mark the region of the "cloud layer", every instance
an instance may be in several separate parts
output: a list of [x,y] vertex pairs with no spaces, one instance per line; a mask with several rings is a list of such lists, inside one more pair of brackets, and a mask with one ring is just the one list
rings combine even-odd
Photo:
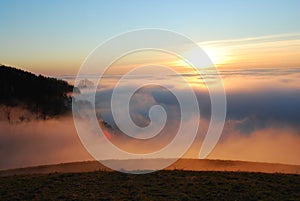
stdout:
[[[288,69],[261,69],[220,71],[222,76],[227,96],[227,117],[222,136],[209,158],[219,159],[242,160],[296,164],[300,165],[299,155],[300,133],[300,88],[299,84],[300,70],[293,68]],[[62,118],[43,121],[33,121],[25,123],[11,124],[1,120],[0,141],[0,169],[21,167],[35,165],[87,160],[92,159],[81,144],[75,129],[72,117],[62,117]],[[118,129],[112,117],[110,101],[113,87],[117,76],[105,78],[110,80],[104,86],[100,84],[96,96],[96,107],[99,119],[108,123],[113,128],[106,128],[111,134],[111,139],[114,144],[130,152],[139,153],[145,153],[162,148],[172,140],[180,124],[180,108],[175,96],[168,90],[153,85],[145,87],[137,91],[130,102],[130,114],[134,122],[139,126],[146,126],[150,123],[149,114],[150,108],[155,105],[161,105],[165,110],[168,116],[166,125],[157,138],[144,141],[133,139],[123,134]],[[192,74],[182,75],[191,80],[198,100],[201,113],[201,119],[196,119],[193,110],[188,111],[190,115],[185,121],[186,125],[195,121],[200,121],[200,127],[194,144],[184,156],[188,157],[197,158],[201,144],[206,133],[210,120],[210,115],[211,106],[208,91],[203,85],[203,80]],[[155,81],[162,81],[171,86],[171,89],[186,95],[185,88],[177,84],[173,77],[167,77],[164,79]],[[144,76],[143,79],[137,80],[133,83],[128,82],[123,87],[123,92],[133,84],[153,82],[153,77]],[[208,75],[212,83],[214,75]]]

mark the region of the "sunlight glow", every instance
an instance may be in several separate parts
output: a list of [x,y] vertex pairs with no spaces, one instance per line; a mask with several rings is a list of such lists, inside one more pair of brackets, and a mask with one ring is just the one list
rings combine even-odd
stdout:
[[227,62],[232,59],[229,56],[229,52],[225,48],[209,46],[202,46],[202,48],[206,53],[208,56],[216,66],[223,65],[227,63]]
[[[200,45],[200,46],[207,55],[212,62],[216,67],[227,64],[232,58],[229,55],[229,53],[227,49],[220,47],[208,45]],[[199,52],[196,50],[190,50],[184,53],[185,56],[183,57],[188,60],[197,60],[198,57],[199,59]],[[173,62],[173,65],[187,67],[188,65],[185,61],[180,59]]]

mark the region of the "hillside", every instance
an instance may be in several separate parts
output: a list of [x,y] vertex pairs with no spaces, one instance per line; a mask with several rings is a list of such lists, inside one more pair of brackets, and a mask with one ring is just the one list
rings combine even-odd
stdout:
[[[291,165],[279,164],[265,163],[251,162],[237,161],[215,160],[210,160],[206,159],[202,160],[194,159],[180,159],[170,166],[165,169],[168,170],[176,170],[199,171],[229,171],[252,172],[275,173],[279,173],[300,174],[300,165]],[[44,165],[40,166],[7,170],[0,171],[0,176],[19,175],[38,174],[61,173],[71,173],[100,171],[112,171],[103,165],[96,161],[87,161],[85,162],[79,162],[67,163],[52,165]],[[145,167],[136,168],[136,160],[127,160],[126,165],[125,170],[131,171],[139,169],[151,169],[151,165],[157,163],[161,163],[163,159],[140,159],[144,161]],[[116,160],[112,160],[107,162],[117,164],[125,161]]]
[[103,171],[84,173],[73,173],[55,174],[0,177],[0,200],[163,200],[178,200],[182,201],[189,200],[285,200],[299,200],[300,194],[300,175],[286,174],[244,173],[246,172],[197,172],[176,170],[174,171],[161,171],[144,175],[138,175],[124,174],[117,172],[109,172]]
[[[54,116],[62,114],[69,110],[71,103],[71,99],[67,94],[73,91],[73,87],[66,82],[55,78],[51,78],[40,75],[38,75],[15,68],[7,66],[1,65],[0,68],[0,105],[2,105],[2,113],[5,113],[6,119],[10,122],[10,113],[11,108],[19,107],[27,110],[35,114],[37,118],[45,118]],[[19,120],[26,120],[26,117],[21,115]]]

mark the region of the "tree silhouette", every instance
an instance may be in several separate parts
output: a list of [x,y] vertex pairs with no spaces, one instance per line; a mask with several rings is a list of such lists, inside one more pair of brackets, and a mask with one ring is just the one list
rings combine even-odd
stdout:
[[71,103],[71,98],[68,94],[73,91],[73,87],[66,82],[55,78],[51,78],[40,75],[38,76],[32,73],[11,67],[0,65],[0,103],[9,106],[21,106],[26,108],[32,112],[36,113],[38,118],[45,118],[53,116],[59,115],[66,112],[70,109]]

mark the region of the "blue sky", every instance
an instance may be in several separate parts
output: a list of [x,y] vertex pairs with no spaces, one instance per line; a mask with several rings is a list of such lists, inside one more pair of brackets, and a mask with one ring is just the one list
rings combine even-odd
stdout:
[[181,33],[199,42],[204,41],[252,37],[288,33],[300,32],[300,11],[300,1],[295,0],[281,1],[261,0],[243,1],[199,1],[195,0],[185,1],[174,0],[152,1],[125,0],[121,1],[114,0],[110,1],[70,1],[64,0],[42,1],[32,0],[22,1],[13,0],[9,1],[1,0],[0,23],[1,28],[0,47],[0,62],[5,64],[18,65],[30,67],[37,70],[38,66],[48,69],[50,65],[59,67],[69,69],[73,66],[78,67],[86,55],[101,42],[117,34],[134,29],[147,28],[160,28],[167,29]]

